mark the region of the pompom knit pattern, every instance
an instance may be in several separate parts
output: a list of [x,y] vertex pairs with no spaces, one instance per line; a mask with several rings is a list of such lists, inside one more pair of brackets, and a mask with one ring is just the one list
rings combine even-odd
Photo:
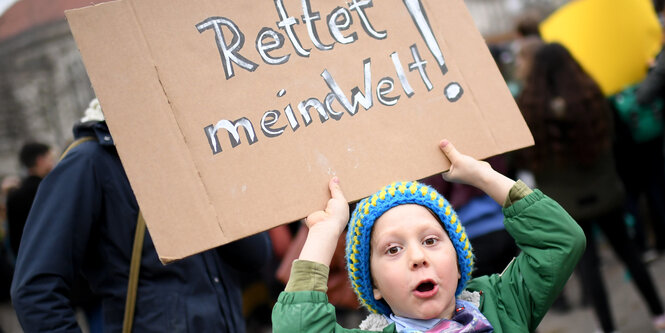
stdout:
[[392,312],[385,302],[375,300],[373,296],[373,286],[370,274],[370,238],[372,229],[375,222],[381,215],[391,208],[403,204],[418,204],[431,210],[438,218],[448,235],[454,246],[456,251],[461,278],[458,283],[455,295],[459,295],[470,278],[473,266],[473,258],[472,249],[464,229],[455,212],[447,200],[434,189],[426,185],[415,182],[396,182],[384,187],[376,193],[360,201],[357,205],[350,219],[346,239],[346,253],[347,269],[352,286],[362,305],[372,312],[388,315]]

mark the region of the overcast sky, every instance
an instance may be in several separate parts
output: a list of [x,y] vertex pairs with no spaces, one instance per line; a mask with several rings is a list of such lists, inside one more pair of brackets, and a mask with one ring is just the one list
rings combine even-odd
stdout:
[[1,15],[17,0],[0,0],[0,15]]

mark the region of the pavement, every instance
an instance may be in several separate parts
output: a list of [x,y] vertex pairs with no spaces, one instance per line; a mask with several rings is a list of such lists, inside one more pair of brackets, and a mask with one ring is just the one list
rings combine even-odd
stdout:
[[0,332],[5,333],[17,333],[22,332],[14,311],[10,303],[8,302],[2,302],[0,305]]
[[[634,332],[644,333],[657,332],[652,328],[651,317],[645,302],[641,298],[637,289],[630,279],[624,266],[605,243],[600,243],[600,253],[602,264],[601,269],[608,293],[616,328],[618,332],[630,333]],[[538,327],[538,333],[585,333],[600,332],[596,318],[591,307],[581,307],[581,297],[580,282],[577,276],[574,274],[565,286],[564,293],[572,307],[569,312],[563,313],[550,310]],[[661,301],[665,304],[665,254],[647,264]]]

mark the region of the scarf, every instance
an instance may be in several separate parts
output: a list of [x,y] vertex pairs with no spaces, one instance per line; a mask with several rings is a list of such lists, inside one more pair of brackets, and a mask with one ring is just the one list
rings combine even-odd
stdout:
[[472,304],[466,301],[457,299],[454,313],[451,319],[436,319],[422,320],[396,316],[393,314],[386,318],[391,322],[395,322],[398,333],[470,333],[493,332],[493,328],[484,315]]

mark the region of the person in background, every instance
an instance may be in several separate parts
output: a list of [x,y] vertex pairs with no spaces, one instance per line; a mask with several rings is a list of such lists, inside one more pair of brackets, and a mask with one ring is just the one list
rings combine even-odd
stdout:
[[587,248],[578,266],[584,291],[589,295],[603,331],[612,332],[615,328],[608,303],[606,291],[600,271],[598,254],[592,227],[597,226],[602,230],[616,254],[627,267],[636,286],[645,300],[652,315],[654,329],[665,330],[665,316],[661,302],[650,275],[641,261],[634,245],[628,237],[623,208],[624,189],[615,169],[611,140],[612,120],[609,105],[599,87],[575,60],[565,47],[557,43],[549,43],[521,49],[534,51],[520,55],[526,66],[524,85],[518,104],[534,136],[535,146],[523,151],[523,160],[531,166],[538,187],[560,203],[580,225],[587,236]]
[[[665,49],[663,47],[651,65],[650,71],[640,85],[640,86],[636,93],[637,102],[643,105],[651,103],[654,100],[659,97],[661,98],[665,97]],[[661,0],[654,0],[654,8],[658,15],[660,20],[661,26],[665,28],[665,22],[663,22],[665,15],[665,1]]]
[[20,186],[15,190],[10,192],[7,199],[7,215],[9,234],[9,240],[14,256],[17,255],[24,227],[39,186],[42,180],[53,168],[55,164],[55,155],[51,148],[46,144],[35,142],[31,142],[23,145],[20,151],[19,156],[20,163],[27,171],[27,176],[21,182]]
[[[542,42],[539,29],[539,25],[542,18],[540,14],[534,10],[530,10],[516,17],[515,22],[515,38],[510,44],[510,52],[515,59],[513,65],[510,77],[507,81],[510,82],[509,87],[514,98],[519,95],[524,84],[524,66],[525,62],[518,58],[524,53],[523,48],[529,48],[536,41]],[[526,172],[526,170],[518,170],[517,176],[531,186],[535,185],[532,181],[532,176],[528,175],[524,179],[522,172]],[[493,57],[495,57],[494,51],[490,47]]]
[[[71,287],[78,272],[86,279],[94,293],[102,297],[103,332],[120,332],[123,327],[134,236],[139,214],[139,207],[123,168],[99,105],[95,98],[91,103],[85,117],[73,128],[76,139],[87,138],[70,150],[41,184],[26,225],[17,260],[11,295],[20,322],[26,332],[80,332],[70,300]],[[241,292],[236,269],[256,272],[270,257],[270,244],[266,234],[262,233],[165,265],[160,262],[151,237],[146,230],[140,257],[140,270],[131,330],[137,332],[245,332],[245,325],[241,311]]]
[[[633,225],[633,239],[646,262],[656,259],[658,255],[665,252],[665,166],[663,120],[663,99],[665,91],[665,60],[661,51],[656,66],[636,88],[630,87],[611,98],[612,111],[615,119],[616,153],[617,170],[626,188],[626,206]],[[645,219],[639,208],[639,201],[642,196],[646,199],[648,218]],[[651,248],[647,237],[650,224],[654,242]]]
[[[638,84],[630,99],[626,95],[632,90],[626,90],[611,100],[616,120],[615,124],[617,140],[616,157],[619,174],[624,182],[627,192],[627,209],[634,222],[634,233],[633,237],[644,261],[648,262],[656,259],[659,254],[665,253],[665,166],[663,122],[665,121],[663,106],[665,95],[665,53],[662,49],[654,60],[645,79]],[[643,218],[639,208],[639,200],[641,196],[645,197],[648,209],[649,219]],[[654,247],[650,248],[647,236],[649,221],[653,233]],[[655,8],[662,20],[663,1],[654,1]],[[648,132],[644,129],[656,128],[652,126],[659,126],[660,130]],[[650,128],[639,126],[643,123],[649,123]],[[640,120],[645,117],[653,117],[647,120]]]
[[19,187],[20,179],[15,176],[7,176],[2,178],[2,181],[0,187],[0,303],[9,301],[10,297],[9,296],[10,286],[13,273],[13,266],[14,260],[13,255],[9,249],[8,224],[6,220],[6,198],[9,193]]
[[542,15],[534,9],[535,10],[529,10],[525,12],[518,16],[515,20],[515,33],[518,40],[526,38],[533,37],[541,38],[539,29],[539,25],[542,19]]

